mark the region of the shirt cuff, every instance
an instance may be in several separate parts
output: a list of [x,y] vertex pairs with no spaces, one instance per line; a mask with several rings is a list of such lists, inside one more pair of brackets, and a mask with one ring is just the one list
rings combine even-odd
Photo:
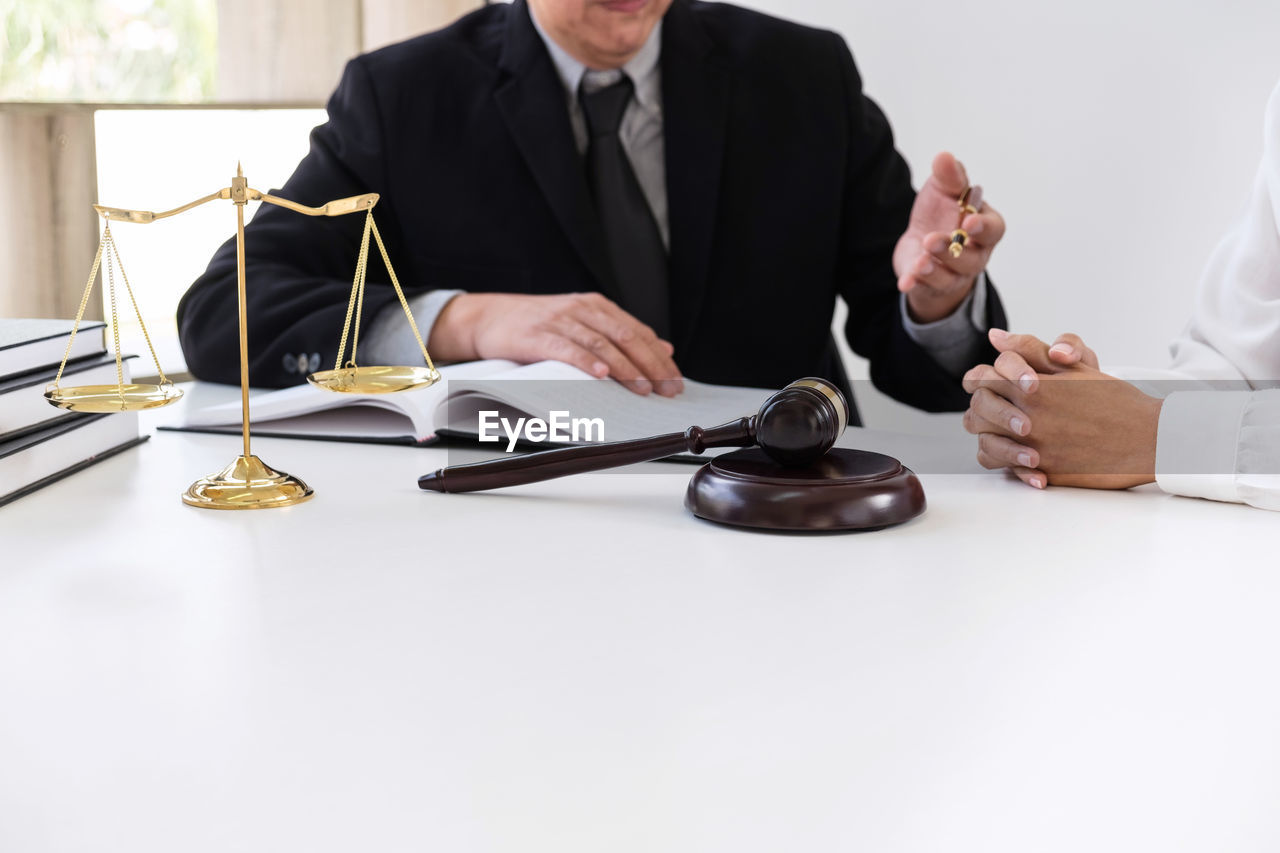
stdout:
[[1242,502],[1264,509],[1280,510],[1280,389],[1256,391],[1192,391],[1169,394],[1163,405],[1157,439],[1157,483],[1163,490],[1177,494],[1223,501]]
[[1242,420],[1251,395],[1248,391],[1187,391],[1172,393],[1165,398],[1159,419],[1156,454],[1156,480],[1161,489],[1169,493],[1221,501],[1240,502],[1236,486],[1237,458]]
[[905,331],[910,338],[928,353],[949,374],[959,377],[981,360],[987,340],[985,333],[989,325],[987,306],[989,285],[985,271],[980,273],[972,290],[950,315],[931,323],[918,323],[911,318],[904,293],[899,300]]
[[[380,311],[363,335],[360,343],[369,363],[386,365],[415,364],[422,360],[422,352],[398,300]],[[425,342],[429,340],[432,329],[438,317],[450,300],[465,291],[459,290],[434,290],[408,298],[408,304]]]

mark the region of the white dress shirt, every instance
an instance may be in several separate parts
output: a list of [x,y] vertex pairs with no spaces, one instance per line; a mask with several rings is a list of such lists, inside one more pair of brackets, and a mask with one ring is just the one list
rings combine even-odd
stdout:
[[[656,222],[665,247],[670,248],[670,233],[666,179],[660,60],[662,21],[658,22],[640,51],[620,69],[592,70],[574,58],[543,30],[531,4],[528,9],[532,22],[547,49],[564,88],[569,119],[579,154],[587,152],[588,136],[578,93],[580,86],[590,92],[615,83],[625,72],[633,82],[634,96],[624,111],[618,135]],[[985,345],[987,322],[987,280],[983,272],[971,292],[950,316],[931,323],[916,323],[907,312],[905,294],[899,302],[906,333],[951,374],[958,377],[975,364]],[[378,363],[413,363],[421,359],[416,341],[397,302],[380,311],[362,340],[367,357]],[[427,339],[442,309],[462,290],[434,290],[408,299],[412,313]]]
[[585,155],[588,144],[588,133],[578,93],[580,88],[593,92],[618,82],[624,73],[633,81],[634,93],[624,112],[619,129],[619,138],[667,248],[670,243],[665,164],[664,131],[661,97],[661,75],[660,62],[662,20],[658,21],[646,42],[639,52],[620,69],[591,70],[571,56],[548,35],[539,23],[533,7],[529,6],[529,13],[535,28],[545,44],[565,90],[569,118],[578,152]]
[[1280,225],[1280,85],[1270,97],[1265,120],[1264,153],[1244,219],[1228,232],[1211,257],[1200,284],[1192,320],[1172,346],[1173,363],[1167,371],[1112,371],[1143,386],[1153,379],[1157,388],[1176,389],[1165,397],[1157,432],[1156,483],[1169,493],[1243,503],[1280,511]]

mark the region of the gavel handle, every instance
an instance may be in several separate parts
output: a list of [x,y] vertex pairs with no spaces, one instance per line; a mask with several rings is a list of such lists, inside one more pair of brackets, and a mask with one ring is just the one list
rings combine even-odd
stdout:
[[755,444],[755,416],[742,418],[708,430],[694,426],[683,432],[633,440],[544,451],[496,460],[444,468],[420,477],[417,484],[424,490],[454,493],[484,490],[526,484],[564,476],[659,459],[681,452],[699,454],[708,447],[743,447]]

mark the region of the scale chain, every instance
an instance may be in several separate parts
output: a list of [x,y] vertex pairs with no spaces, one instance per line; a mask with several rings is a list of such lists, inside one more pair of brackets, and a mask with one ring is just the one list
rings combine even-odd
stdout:
[[[118,250],[118,246],[111,237],[110,242],[111,253],[115,255],[115,262],[118,267],[140,327],[156,368],[161,384],[172,384],[165,375],[159,361],[145,324],[143,320]],[[119,358],[119,345],[117,336],[117,358]],[[113,300],[113,323],[115,322]]]
[[118,393],[123,404],[123,387],[122,362],[119,339],[119,328],[116,293],[114,279],[114,266],[112,254],[118,259],[118,252],[116,248],[108,226],[105,231],[104,238],[109,249],[106,260],[107,277],[109,285],[109,293],[116,368]]
[[[334,369],[338,372],[343,366],[343,359],[358,296],[362,290],[361,285],[366,274],[369,239],[370,232],[372,225],[372,210],[367,215],[360,251],[358,256],[351,294],[349,300],[348,307]],[[356,347],[353,343],[352,358],[351,362],[354,367],[355,351]]]
[[52,387],[57,389],[65,369],[74,340],[86,309],[93,286],[99,271],[106,240],[105,232],[100,241],[78,309],[71,334],[66,347],[62,361]]
[[[355,325],[352,331],[352,343],[351,354],[349,362],[353,368],[357,365],[357,354],[364,296],[368,270],[367,255],[368,234],[366,233],[364,240],[365,248],[362,256],[364,259],[357,284],[358,290],[356,305]],[[367,222],[372,225],[371,211]]]
[[391,264],[388,253],[375,223],[372,218],[372,211],[369,213],[369,223],[398,298],[404,310],[412,331],[429,368],[434,372],[435,368],[410,309],[397,277]]

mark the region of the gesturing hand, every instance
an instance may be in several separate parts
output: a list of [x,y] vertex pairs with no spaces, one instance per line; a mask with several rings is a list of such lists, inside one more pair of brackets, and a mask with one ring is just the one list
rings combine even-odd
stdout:
[[978,365],[965,375],[963,385],[973,397],[963,419],[966,430],[979,436],[978,462],[988,468],[1008,468],[1027,484],[1043,489],[1048,484],[1119,489],[1150,482],[1154,479],[1156,435],[1162,401],[1146,395],[1133,386],[1098,370],[1097,356],[1075,335],[1061,335],[1051,346],[1034,337],[991,330],[990,341],[1002,353],[993,365]]
[[596,293],[541,295],[466,293],[453,297],[438,317],[430,333],[429,348],[441,360],[462,361],[486,358],[504,358],[526,363],[549,359],[565,362],[597,377],[611,377],[642,396],[654,391],[663,396],[674,396],[683,390],[680,372],[672,359],[674,347],[606,297]]
[[[967,214],[961,223],[958,199],[969,183],[964,168],[949,152],[937,154],[932,165],[932,173],[917,195],[906,231],[897,242],[893,259],[899,290],[906,293],[909,311],[916,322],[933,322],[951,314],[972,289],[979,273],[986,267],[993,249],[1006,232],[1004,218],[988,205],[983,205],[976,214]],[[948,250],[951,234],[958,224],[970,237],[959,258],[951,256]]]

